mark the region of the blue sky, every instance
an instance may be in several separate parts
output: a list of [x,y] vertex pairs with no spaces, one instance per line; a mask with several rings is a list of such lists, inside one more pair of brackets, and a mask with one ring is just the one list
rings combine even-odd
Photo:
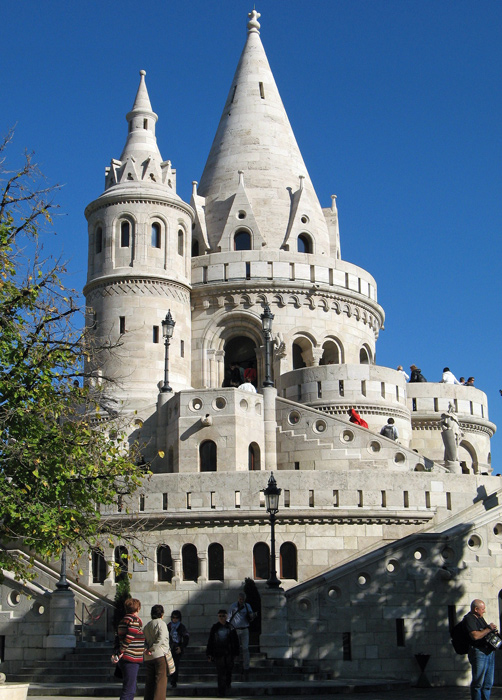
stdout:
[[[502,425],[500,274],[502,246],[500,232],[502,73],[502,3],[498,0],[319,0],[263,0],[255,4],[261,15],[261,36],[285,106],[322,206],[330,206],[330,194],[338,194],[342,257],[368,270],[377,279],[379,301],[386,311],[386,323],[377,345],[377,363],[389,366],[418,364],[429,381],[439,381],[444,364],[458,375],[475,375],[476,385],[487,393],[491,420]],[[49,182],[62,184],[56,236],[47,242],[46,249],[70,259],[70,285],[81,290],[86,275],[86,237],[85,206],[102,192],[106,164],[119,157],[126,138],[125,114],[132,107],[141,69],[145,69],[150,99],[159,117],[157,135],[161,153],[177,170],[178,194],[189,201],[192,180],[199,180],[246,36],[247,13],[254,3],[241,0],[156,0],[108,2],[89,0],[21,0],[3,4],[0,54],[1,132],[17,123],[15,141],[10,150],[12,164],[26,148],[33,151]],[[492,442],[493,467],[502,472],[502,441],[497,434]]]

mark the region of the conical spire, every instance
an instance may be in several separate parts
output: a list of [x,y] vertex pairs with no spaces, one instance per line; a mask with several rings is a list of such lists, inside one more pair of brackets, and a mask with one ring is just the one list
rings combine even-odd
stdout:
[[155,134],[155,127],[158,117],[153,111],[151,105],[145,81],[146,71],[140,70],[140,82],[132,110],[126,116],[129,127],[127,140],[122,154],[120,159],[123,163],[128,157],[133,157],[137,163],[143,163],[148,157],[157,159],[160,163],[162,159],[158,147]]
[[226,221],[239,183],[239,170],[244,173],[246,193],[265,244],[274,248],[282,247],[291,224],[292,201],[301,177],[304,184],[303,200],[305,211],[299,212],[314,228],[319,239],[317,248],[329,252],[328,234],[325,220],[281,99],[260,38],[259,12],[253,11],[249,15],[247,40],[234,76],[218,128],[198,189],[198,194],[205,197],[207,230],[211,248],[216,251],[222,231],[222,221]]

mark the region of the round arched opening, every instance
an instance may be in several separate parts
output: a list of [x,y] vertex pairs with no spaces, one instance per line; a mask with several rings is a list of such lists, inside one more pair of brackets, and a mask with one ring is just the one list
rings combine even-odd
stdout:
[[237,251],[251,250],[251,236],[249,232],[244,230],[240,230],[235,233],[234,238],[234,250]]
[[256,357],[256,346],[253,340],[245,336],[239,336],[231,339],[224,345],[225,357],[225,375],[223,385],[225,387],[231,386],[238,387],[249,377],[252,384],[256,385],[257,380]]

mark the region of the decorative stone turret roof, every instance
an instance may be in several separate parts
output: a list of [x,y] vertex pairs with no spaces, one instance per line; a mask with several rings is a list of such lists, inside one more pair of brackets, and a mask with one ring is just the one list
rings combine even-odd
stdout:
[[125,190],[135,192],[140,186],[142,193],[146,193],[145,184],[152,194],[168,194],[174,198],[179,199],[176,193],[176,171],[172,169],[170,161],[163,161],[157,143],[155,132],[155,127],[158,117],[152,109],[145,81],[146,71],[140,70],[140,82],[132,110],[126,116],[128,124],[128,136],[120,160],[112,159],[111,164],[105,171],[105,190],[113,189],[113,194],[119,194]]
[[[326,222],[280,96],[260,38],[259,12],[254,11],[249,14],[248,35],[225,105],[218,128],[198,189],[198,195],[205,198],[207,234],[212,251],[226,249],[221,237],[231,218],[237,227],[240,218],[244,227],[253,217],[253,248],[269,247],[296,250],[296,240],[293,235],[305,231],[314,240],[314,253],[329,255],[329,237]],[[236,196],[247,204],[238,218],[230,215]]]

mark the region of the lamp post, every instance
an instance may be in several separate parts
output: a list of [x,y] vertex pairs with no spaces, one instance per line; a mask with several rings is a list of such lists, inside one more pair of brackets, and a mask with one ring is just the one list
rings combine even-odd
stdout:
[[164,339],[165,347],[164,381],[161,392],[170,392],[173,390],[169,385],[168,377],[169,367],[169,349],[170,341],[173,335],[175,323],[172,317],[170,310],[168,312],[164,320],[162,320],[162,331]]
[[271,375],[271,351],[272,329],[272,322],[274,318],[274,314],[272,314],[270,308],[267,303],[264,308],[264,312],[261,314],[262,326],[265,342],[265,377],[263,383],[263,387],[272,387],[274,386]]
[[275,542],[275,517],[279,509],[279,497],[282,490],[278,488],[273,473],[269,477],[267,488],[262,490],[265,498],[266,509],[270,516],[271,534],[271,558],[270,575],[266,585],[270,588],[279,588],[281,583],[277,576],[276,567]]
[[63,547],[61,557],[60,578],[56,584],[56,587],[59,591],[64,590],[69,590],[70,587],[66,578],[66,547]]

